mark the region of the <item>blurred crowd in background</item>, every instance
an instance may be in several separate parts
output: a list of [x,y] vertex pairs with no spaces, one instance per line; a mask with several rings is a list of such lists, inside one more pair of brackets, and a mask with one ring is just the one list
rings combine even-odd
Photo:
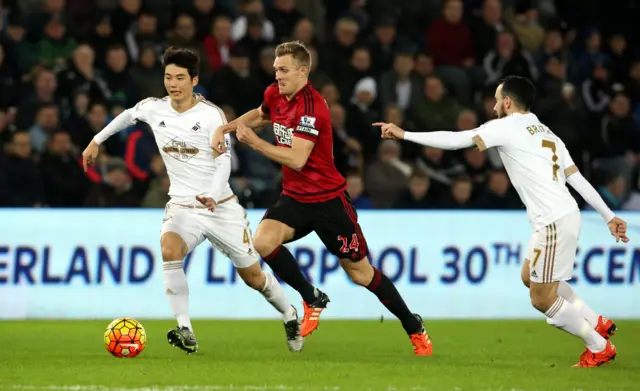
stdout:
[[[619,0],[613,3],[596,0],[65,0],[0,0],[0,206],[45,207],[165,207],[169,182],[150,128],[141,122],[106,141],[98,164],[85,174],[79,156],[94,135],[121,112],[145,98],[165,96],[161,55],[171,45],[193,48],[201,56],[200,83],[196,91],[223,108],[229,121],[261,104],[264,88],[273,82],[274,45],[287,40],[302,40],[312,52],[311,83],[323,94],[330,107],[336,165],[347,179],[349,192],[357,208],[391,208],[414,209],[443,208],[514,209],[523,207],[502,167],[496,151],[444,151],[391,140],[380,141],[379,130],[370,125],[376,121],[393,122],[412,131],[469,130],[494,117],[494,91],[501,78],[508,75],[527,76],[536,84],[538,96],[533,112],[564,141],[582,172],[595,186],[612,209],[640,209],[640,190],[637,169],[640,158],[640,40],[640,4],[632,0]],[[266,207],[275,201],[281,189],[279,167],[242,144],[235,143],[231,185],[246,207]],[[275,141],[269,126],[258,133],[266,140]]]

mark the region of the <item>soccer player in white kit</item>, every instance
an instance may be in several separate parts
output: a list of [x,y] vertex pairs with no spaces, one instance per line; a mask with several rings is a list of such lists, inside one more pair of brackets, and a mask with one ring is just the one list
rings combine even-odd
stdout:
[[[100,145],[111,136],[139,121],[147,123],[152,129],[170,179],[169,200],[166,206],[161,232],[161,247],[165,290],[171,309],[177,320],[178,327],[169,331],[168,336],[169,343],[189,353],[196,352],[198,348],[188,311],[189,288],[183,265],[184,257],[206,239],[223,254],[230,258],[244,282],[261,293],[283,316],[288,347],[293,352],[299,352],[303,345],[297,313],[274,276],[262,270],[252,241],[252,237],[245,211],[233,193],[228,183],[231,167],[231,155],[228,151],[218,156],[211,148],[211,138],[215,130],[227,122],[221,108],[193,94],[193,88],[198,84],[199,57],[192,50],[169,48],[164,54],[163,60],[165,88],[170,96],[161,99],[148,98],[122,113],[97,134],[83,153],[83,163],[85,168],[96,161]],[[226,143],[230,147],[230,140],[227,134]]]
[[615,332],[616,326],[612,321],[595,313],[578,297],[566,280],[571,280],[581,223],[581,216],[577,204],[564,183],[569,183],[604,219],[616,241],[629,242],[626,233],[626,222],[615,216],[596,191],[580,173],[563,142],[530,111],[535,98],[535,88],[528,79],[513,76],[505,79],[498,87],[495,94],[498,119],[490,121],[474,130],[455,132],[442,131],[425,133],[407,132],[393,124],[383,123],[373,124],[381,127],[383,138],[402,139],[437,148],[453,150],[476,146],[482,151],[492,147],[497,148],[509,177],[527,209],[527,213],[534,230],[522,271],[523,282],[529,287],[532,305],[546,315],[548,323],[580,338],[585,342],[586,348],[575,367],[596,367],[607,363],[615,358],[616,348],[608,339]]

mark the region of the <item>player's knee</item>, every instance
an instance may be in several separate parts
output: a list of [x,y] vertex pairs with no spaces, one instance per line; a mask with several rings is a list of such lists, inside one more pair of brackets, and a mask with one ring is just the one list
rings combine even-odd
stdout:
[[368,286],[371,282],[373,277],[374,271],[372,266],[368,262],[362,261],[356,262],[354,263],[349,260],[346,262],[341,262],[345,271],[353,283],[360,286]]
[[557,297],[546,292],[541,292],[531,289],[530,292],[530,298],[532,306],[541,312],[545,313],[552,306],[555,301]]
[[281,243],[279,243],[276,237],[269,235],[261,234],[257,234],[254,239],[253,243],[256,250],[261,257],[264,258],[268,257]]
[[163,261],[172,261],[181,260],[185,257],[184,256],[182,249],[178,246],[167,245],[163,245],[161,250],[162,254]]

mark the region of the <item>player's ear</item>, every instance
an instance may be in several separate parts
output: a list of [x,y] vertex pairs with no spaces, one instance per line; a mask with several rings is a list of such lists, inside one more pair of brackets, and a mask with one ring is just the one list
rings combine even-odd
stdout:
[[198,84],[199,80],[199,77],[198,76],[194,76],[192,79],[192,86],[194,87]]

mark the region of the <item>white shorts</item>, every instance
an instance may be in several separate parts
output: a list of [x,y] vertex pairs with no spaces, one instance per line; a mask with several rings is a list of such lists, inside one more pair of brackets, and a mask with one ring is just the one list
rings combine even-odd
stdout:
[[544,227],[534,233],[529,243],[527,258],[530,263],[530,281],[537,283],[547,283],[570,280],[573,274],[573,270],[579,236],[581,228],[581,216],[579,211],[575,211]]
[[253,245],[252,236],[245,210],[238,202],[236,197],[218,204],[214,212],[199,208],[191,208],[169,203],[165,209],[165,216],[162,223],[161,236],[167,232],[173,232],[179,235],[185,242],[190,252],[206,239],[221,253],[230,259],[236,268],[246,268],[258,261],[258,256]]

